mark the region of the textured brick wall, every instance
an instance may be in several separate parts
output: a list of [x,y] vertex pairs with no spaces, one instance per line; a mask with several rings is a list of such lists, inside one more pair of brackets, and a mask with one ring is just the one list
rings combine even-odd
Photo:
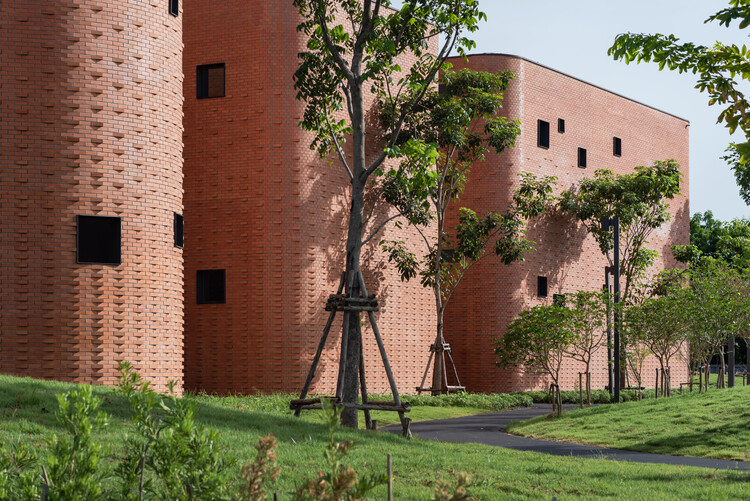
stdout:
[[[0,4],[0,183],[0,372],[72,381],[107,384],[116,382],[116,360],[129,360],[162,390],[168,380],[182,381],[182,251],[173,245],[173,212],[182,213],[182,18],[167,14],[167,0],[70,0],[13,2],[2,0]],[[122,217],[122,265],[76,264],[76,218],[78,214]]]
[[[498,55],[477,55],[470,57],[468,64],[472,69],[488,71],[513,70],[517,75],[506,95],[503,114],[522,121],[522,133],[515,147],[500,156],[490,155],[472,171],[472,182],[462,197],[462,203],[479,211],[505,210],[520,171],[558,176],[557,193],[571,187],[584,176],[593,176],[595,170],[605,168],[620,174],[629,173],[637,165],[650,165],[656,160],[675,158],[683,169],[682,194],[670,203],[672,221],[654,232],[649,241],[649,247],[658,251],[660,256],[653,271],[675,264],[668,246],[689,243],[688,123],[680,119],[523,59]],[[603,272],[606,261],[595,242],[580,225],[561,215],[548,215],[530,228],[529,238],[537,242],[537,250],[524,262],[504,267],[491,256],[472,269],[448,307],[446,318],[446,337],[451,344],[463,383],[473,391],[511,391],[546,387],[547,381],[543,377],[495,368],[492,339],[502,335],[505,328],[523,308],[551,303],[553,294],[600,289],[604,281]],[[592,388],[602,388],[607,384],[606,353],[605,349],[598,352],[592,364]],[[581,364],[568,360],[563,367],[561,386],[570,389],[576,385]],[[550,149],[537,147],[537,119],[550,122]],[[536,297],[537,279],[539,275],[549,277],[549,294],[547,298]],[[686,363],[673,362],[673,384],[686,379]],[[587,148],[588,168],[577,167],[577,147]],[[646,383],[652,387],[657,363],[651,358],[647,363]],[[612,136],[622,138],[622,157],[612,156]],[[562,134],[557,132],[557,118],[565,119],[566,131]],[[456,69],[465,66],[463,60],[455,60]]]
[[[298,391],[303,383],[328,316],[323,307],[329,294],[335,293],[344,263],[343,252],[348,216],[348,178],[336,159],[321,161],[308,147],[311,138],[297,126],[304,108],[295,99],[292,76],[298,64],[296,56],[305,46],[295,27],[300,22],[291,2],[243,2],[186,0],[185,5],[185,274],[186,301],[185,356],[187,387],[215,392]],[[376,237],[363,251],[363,266],[369,291],[377,294],[382,307],[377,319],[401,391],[413,391],[419,383],[434,335],[434,305],[431,294],[416,282],[404,285],[378,249]],[[196,304],[196,270],[226,268],[227,304]],[[226,64],[226,94],[224,98],[196,99],[196,65]],[[340,316],[334,325],[313,391],[331,391],[335,384],[341,325]],[[388,385],[370,330],[364,331],[369,391],[385,391]],[[380,238],[398,238],[416,242],[416,234],[389,229]]]

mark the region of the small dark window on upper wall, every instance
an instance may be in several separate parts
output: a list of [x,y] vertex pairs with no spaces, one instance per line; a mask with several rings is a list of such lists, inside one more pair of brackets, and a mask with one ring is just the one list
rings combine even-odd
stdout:
[[438,85],[438,94],[442,96],[447,96],[448,94],[448,89],[446,84],[441,83],[439,84]]
[[621,138],[615,137],[613,137],[613,155],[617,157],[621,157],[622,153],[622,143]]
[[563,294],[554,294],[553,297],[553,305],[561,307],[565,307],[565,295]]
[[545,148],[549,148],[550,142],[550,125],[548,121],[538,120],[538,147]]
[[546,276],[538,276],[537,285],[537,295],[540,297],[547,297],[548,293],[548,280]]
[[183,248],[184,244],[184,220],[183,215],[174,213],[174,246],[179,248]]
[[226,302],[226,274],[224,269],[217,270],[197,270],[197,304],[222,304]]
[[121,264],[121,218],[117,217],[91,216],[77,215],[77,262],[89,264],[107,264],[116,265]]
[[168,0],[169,6],[169,13],[173,16],[178,16],[179,14],[179,0]]
[[583,148],[578,148],[578,167],[582,168],[586,168],[587,166],[587,150]]
[[202,65],[197,67],[197,99],[225,97],[225,63],[218,63],[220,64]]
[[563,119],[558,119],[558,132],[561,133],[565,133],[565,120]]

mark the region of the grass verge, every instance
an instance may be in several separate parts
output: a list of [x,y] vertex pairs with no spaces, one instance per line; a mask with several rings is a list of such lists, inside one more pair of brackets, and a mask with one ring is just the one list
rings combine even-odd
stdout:
[[511,424],[508,429],[512,433],[531,437],[596,445],[614,448],[666,454],[750,461],[750,427],[748,423],[750,412],[746,404],[750,396],[750,386],[718,390],[712,389],[705,393],[694,392],[677,397],[653,399],[572,411],[556,419],[537,418],[529,421]]
[[[556,457],[470,444],[453,444],[404,439],[393,434],[343,430],[337,440],[353,440],[355,444],[346,461],[357,471],[384,470],[388,453],[393,454],[395,498],[412,500],[431,499],[436,480],[450,478],[454,472],[468,472],[474,481],[473,493],[479,499],[624,499],[742,499],[750,486],[750,476],[746,473]],[[237,476],[241,465],[253,458],[258,437],[272,432],[279,441],[278,459],[282,472],[276,489],[283,500],[305,478],[312,476],[323,467],[322,451],[326,440],[326,428],[311,413],[301,419],[295,419],[286,411],[274,410],[273,405],[262,399],[247,406],[232,400],[215,397],[189,397],[198,400],[197,422],[218,432],[221,450],[238,459]],[[43,449],[46,439],[60,431],[54,417],[57,406],[55,394],[70,390],[72,385],[0,376],[0,435],[4,444],[20,440]],[[131,432],[128,405],[112,388],[95,388],[96,394],[104,400],[103,410],[111,416],[109,427],[98,436],[108,447],[108,461],[115,462],[120,457],[125,436]],[[385,499],[385,489],[381,488],[374,493],[373,499]]]

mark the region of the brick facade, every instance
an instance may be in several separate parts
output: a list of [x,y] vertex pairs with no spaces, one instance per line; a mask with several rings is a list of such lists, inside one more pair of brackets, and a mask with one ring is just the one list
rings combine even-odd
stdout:
[[[0,21],[0,52],[2,56],[0,118],[0,372],[20,375],[101,384],[115,384],[117,360],[129,360],[162,390],[169,380],[182,382],[182,251],[173,244],[173,213],[182,213],[182,19],[168,14],[166,0],[119,0],[111,3],[94,0],[31,0],[22,2],[2,2]],[[76,264],[76,215],[120,216],[122,232],[120,265]]]
[[[348,218],[348,177],[336,158],[321,160],[309,148],[311,137],[299,128],[304,105],[295,99],[292,76],[298,64],[297,53],[305,48],[304,36],[295,30],[300,21],[292,2],[185,1],[185,245],[186,387],[214,392],[300,391],[329,314],[323,309],[328,295],[335,293],[344,264],[343,252]],[[402,283],[377,245],[381,238],[404,239],[417,245],[418,236],[410,231],[400,232],[391,227],[364,247],[361,261],[369,293],[377,293],[381,307],[377,319],[400,390],[413,391],[419,383],[434,335],[435,315],[432,294],[416,282]],[[226,269],[226,304],[196,304],[197,270]],[[342,316],[337,317],[312,391],[331,391],[336,381]],[[225,63],[225,97],[197,99],[196,66]],[[388,385],[371,331],[367,328],[363,331],[369,391],[387,391]],[[386,215],[376,210],[376,222]]]
[[[689,165],[688,122],[522,58],[513,56],[488,54],[470,56],[468,63],[460,59],[453,60],[456,69],[467,66],[473,70],[492,71],[512,70],[516,76],[505,95],[503,115],[521,120],[521,134],[515,147],[499,156],[492,154],[474,168],[461,203],[482,213],[491,210],[505,210],[518,181],[517,174],[522,171],[559,177],[555,195],[571,187],[584,176],[593,176],[596,169],[609,169],[618,174],[630,173],[637,165],[650,165],[657,160],[675,159],[682,166],[681,194],[670,203],[671,222],[656,230],[649,240],[648,247],[658,251],[660,256],[652,271],[676,265],[669,246],[689,243]],[[536,250],[523,262],[504,267],[490,256],[472,268],[448,306],[446,313],[446,339],[451,344],[462,382],[473,391],[515,391],[546,387],[549,381],[539,376],[494,367],[493,339],[502,335],[504,329],[522,309],[541,304],[551,304],[554,295],[584,290],[600,290],[603,284],[606,261],[594,240],[581,225],[560,214],[549,214],[530,226],[528,237],[537,243]],[[592,361],[592,389],[607,386],[606,349],[601,349]],[[564,364],[560,385],[569,389],[577,385],[581,364],[569,360]],[[537,119],[550,123],[550,147],[546,149],[537,146]],[[675,361],[672,376],[674,386],[687,378],[687,364]],[[646,385],[653,386],[657,361],[649,359],[644,370]],[[537,276],[547,276],[549,289],[547,298],[537,297]],[[577,167],[577,151],[579,147],[587,149],[587,169]],[[622,156],[613,156],[613,136],[622,139]],[[565,133],[558,133],[558,119],[565,119]]]
[[[167,0],[126,0],[106,3],[95,0],[31,1],[4,5],[0,26],[0,52],[5,62],[0,85],[0,373],[113,385],[117,360],[129,360],[160,389],[175,379],[187,388],[212,392],[299,391],[326,321],[325,299],[336,290],[343,265],[349,180],[336,158],[321,160],[308,147],[311,138],[298,127],[304,106],[295,99],[292,76],[305,41],[295,28],[299,21],[291,2],[184,1],[184,60],[181,11],[177,18],[167,13]],[[675,158],[684,167],[683,194],[672,203],[673,221],[655,234],[650,243],[663,257],[656,266],[672,265],[668,245],[689,241],[687,122],[513,55],[479,55],[468,60],[472,69],[515,71],[517,76],[505,98],[505,114],[521,120],[523,133],[514,149],[477,165],[463,203],[479,211],[504,209],[521,170],[559,176],[558,192],[601,167],[624,173],[658,159]],[[463,383],[472,391],[505,391],[544,387],[545,380],[495,368],[491,342],[523,307],[551,301],[553,294],[600,288],[605,261],[592,239],[567,219],[553,214],[534,224],[529,234],[538,247],[526,262],[503,268],[490,257],[472,270],[451,301],[446,316],[446,332]],[[401,392],[410,393],[419,384],[435,333],[434,297],[416,281],[403,283],[376,244],[381,239],[405,240],[416,251],[421,250],[418,234],[390,226],[363,249],[363,266],[369,291],[380,298],[379,324]],[[76,264],[76,215],[122,217],[122,265]],[[198,270],[226,270],[226,299],[218,304],[197,304]],[[312,391],[331,391],[335,384],[341,319],[335,324]],[[197,99],[197,65],[225,64],[224,97]],[[387,382],[369,327],[364,329],[369,391],[387,392]],[[183,252],[173,241],[173,215],[183,208],[183,140],[185,236],[183,298]],[[551,123],[551,148],[536,147],[536,119]],[[606,385],[603,353],[598,353],[593,388]],[[578,365],[567,363],[562,385],[570,389],[577,379]],[[549,297],[536,298],[536,276],[549,278]],[[588,169],[576,168],[576,148],[588,148]],[[623,157],[612,157],[612,136],[622,138]],[[375,207],[375,223],[388,216],[387,208]],[[556,133],[557,118],[566,120],[566,133]],[[673,376],[674,384],[685,377],[683,363]]]

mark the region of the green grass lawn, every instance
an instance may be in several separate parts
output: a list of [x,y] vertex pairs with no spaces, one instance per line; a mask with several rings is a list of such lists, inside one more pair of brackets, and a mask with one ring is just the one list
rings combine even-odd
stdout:
[[[378,470],[385,471],[386,454],[393,454],[395,499],[430,499],[437,479],[449,479],[454,472],[468,472],[476,484],[472,491],[479,499],[623,499],[744,499],[750,487],[750,475],[744,473],[659,465],[631,464],[599,460],[555,457],[469,444],[453,444],[404,439],[388,433],[343,430],[338,433],[338,440],[354,440],[355,446],[345,460],[359,472]],[[201,396],[193,397],[198,401],[197,422],[218,432],[221,450],[238,459],[237,476],[240,466],[254,457],[257,438],[272,432],[278,439],[278,461],[282,471],[276,488],[282,500],[304,479],[314,475],[324,464],[322,452],[326,439],[326,430],[313,411],[298,420],[285,410],[287,396],[225,398]],[[4,445],[21,440],[43,449],[46,439],[60,430],[53,415],[57,406],[55,395],[70,390],[71,385],[0,376],[0,439]],[[104,401],[103,409],[111,416],[109,428],[97,434],[109,449],[109,460],[117,461],[126,434],[131,433],[127,403],[112,388],[97,388],[96,392]],[[385,490],[382,486],[372,499],[385,499]],[[414,417],[420,413],[415,406]]]
[[750,386],[729,389],[711,389],[706,393],[693,392],[680,396],[624,403],[568,412],[562,418],[554,419],[539,418],[521,423],[512,423],[508,430],[513,433],[531,437],[598,445],[607,447],[666,454],[750,461],[750,407],[746,404],[750,399]]

